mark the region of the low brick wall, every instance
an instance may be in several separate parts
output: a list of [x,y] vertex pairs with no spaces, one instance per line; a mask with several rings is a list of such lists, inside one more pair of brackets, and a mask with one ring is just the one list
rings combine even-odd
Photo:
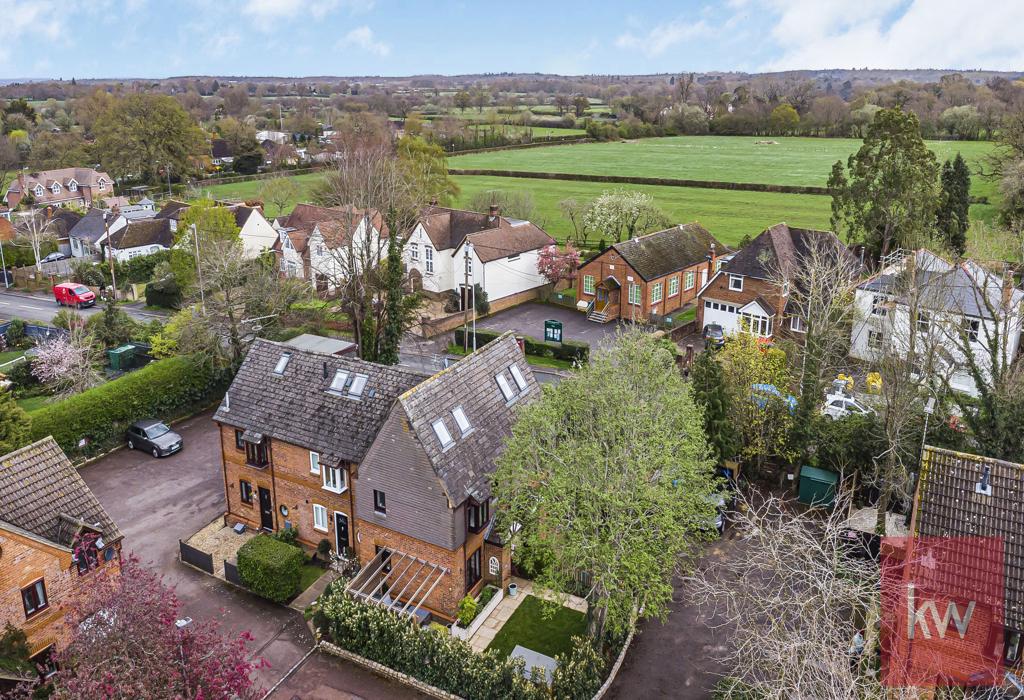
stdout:
[[[420,323],[420,335],[425,338],[432,338],[460,327],[465,323],[466,316],[464,312],[460,311],[444,317],[427,321]],[[549,283],[522,292],[507,296],[491,302],[489,316],[527,302],[540,300],[545,289],[550,288]],[[477,321],[487,317],[478,316]]]
[[339,657],[368,669],[380,675],[397,681],[415,689],[429,696],[443,700],[463,700],[458,696],[447,692],[384,665],[351,652],[326,641],[320,641],[320,648],[327,653]]

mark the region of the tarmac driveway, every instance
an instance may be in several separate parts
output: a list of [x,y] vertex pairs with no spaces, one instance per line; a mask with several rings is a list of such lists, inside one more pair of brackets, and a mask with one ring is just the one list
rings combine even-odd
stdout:
[[549,320],[557,320],[563,322],[563,339],[587,342],[593,347],[599,347],[614,338],[619,324],[613,321],[605,324],[588,321],[585,314],[565,307],[531,302],[495,314],[477,322],[477,327],[489,330],[498,331],[512,330],[518,333],[528,335],[539,340],[544,340],[544,321]]
[[[82,469],[80,473],[125,535],[124,548],[163,575],[165,584],[173,585],[182,604],[181,614],[196,619],[218,619],[227,633],[237,634],[248,629],[255,639],[250,648],[254,656],[262,656],[271,666],[259,672],[259,683],[267,690],[290,670],[314,644],[300,613],[275,605],[177,562],[178,539],[184,540],[225,511],[219,437],[209,411],[174,426],[184,439],[182,452],[159,460],[141,452],[121,449]],[[273,698],[415,698],[424,697],[403,686],[339,659],[314,655],[274,693]]]

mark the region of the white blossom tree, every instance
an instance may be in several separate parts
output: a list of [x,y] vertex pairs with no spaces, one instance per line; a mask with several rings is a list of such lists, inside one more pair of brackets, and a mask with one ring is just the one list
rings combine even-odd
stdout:
[[653,196],[645,193],[620,189],[603,193],[591,202],[583,218],[583,225],[589,230],[610,238],[617,242],[670,225],[669,217],[655,205]]
[[36,347],[37,354],[32,361],[32,373],[39,381],[47,386],[58,396],[69,396],[83,391],[99,384],[103,380],[98,368],[101,358],[101,353],[95,346],[93,336],[78,324],[73,324],[67,334],[55,335],[38,343]]

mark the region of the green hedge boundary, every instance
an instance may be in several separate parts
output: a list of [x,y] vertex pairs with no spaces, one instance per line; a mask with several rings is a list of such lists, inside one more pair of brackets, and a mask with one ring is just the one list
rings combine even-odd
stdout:
[[239,575],[247,587],[255,593],[277,603],[285,603],[297,594],[301,585],[301,573],[305,558],[302,549],[264,534],[260,534],[242,545],[237,552],[237,562]]
[[[560,344],[539,340],[530,336],[516,334],[516,338],[522,338],[526,355],[541,357],[551,357],[562,360],[579,362],[583,364],[589,361],[590,347],[588,343],[579,341],[565,340]],[[476,347],[480,347],[500,337],[504,332],[499,331],[491,331],[482,329],[476,331]],[[465,345],[466,331],[462,328],[457,328],[455,332],[455,345]],[[472,346],[473,332],[469,331],[468,336],[471,341],[467,344]]]
[[833,193],[827,187],[717,181],[645,177],[567,173],[517,171],[486,169],[470,169],[448,168],[449,175],[479,176],[576,181],[642,185],[684,187],[795,194],[830,195]]
[[[169,420],[189,414],[206,406],[224,394],[230,381],[228,373],[211,367],[195,356],[178,356],[156,361],[139,370],[58,402],[47,405],[32,414],[31,437],[33,441],[52,435],[71,460],[78,460],[99,454],[121,443],[128,426],[139,419],[154,418]],[[86,443],[78,446],[83,437]]]

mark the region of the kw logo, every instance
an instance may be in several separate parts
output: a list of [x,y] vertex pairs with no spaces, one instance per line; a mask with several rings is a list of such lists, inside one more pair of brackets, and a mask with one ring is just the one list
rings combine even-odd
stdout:
[[936,632],[939,639],[945,639],[951,622],[959,635],[960,639],[964,639],[975,609],[975,601],[969,601],[963,614],[955,601],[947,601],[944,615],[940,616],[938,606],[934,600],[927,600],[919,604],[915,597],[916,588],[914,583],[908,583],[907,588],[907,638],[913,640],[919,627],[924,639],[932,639],[932,631],[928,618],[929,613]]

